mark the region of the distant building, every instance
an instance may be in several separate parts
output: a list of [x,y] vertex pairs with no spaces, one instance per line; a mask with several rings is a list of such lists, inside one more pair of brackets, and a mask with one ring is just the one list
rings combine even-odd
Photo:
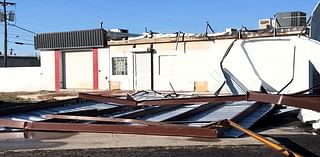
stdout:
[[[33,67],[40,66],[40,58],[36,56],[8,56],[7,61],[7,67]],[[3,67],[4,63],[4,59],[3,55],[0,55],[0,67]]]

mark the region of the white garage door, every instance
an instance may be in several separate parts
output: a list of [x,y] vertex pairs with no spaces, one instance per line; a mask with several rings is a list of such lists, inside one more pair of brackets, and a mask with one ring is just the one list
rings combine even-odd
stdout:
[[93,61],[92,52],[90,51],[88,52],[65,52],[65,70],[66,88],[69,89],[92,89],[93,87]]

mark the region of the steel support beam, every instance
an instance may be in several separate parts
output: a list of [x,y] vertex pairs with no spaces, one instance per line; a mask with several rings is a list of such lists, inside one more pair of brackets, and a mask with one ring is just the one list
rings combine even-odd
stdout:
[[281,95],[269,94],[254,92],[248,92],[247,95],[247,100],[250,101],[255,101],[274,104],[279,104],[291,106],[308,109],[320,112],[320,97],[318,96],[306,96],[308,95],[303,96],[299,96]]
[[242,101],[246,100],[246,96],[244,95],[237,95],[233,96],[212,96],[204,97],[206,96],[201,97],[187,98],[180,98],[170,99],[152,100],[146,100],[138,102],[138,106],[146,106],[146,105],[150,106],[155,105],[155,106],[162,105],[174,105],[185,104],[189,104],[199,102],[219,102],[238,101]]
[[246,100],[246,95],[242,95],[224,96],[205,96],[199,97],[183,98],[179,98],[150,100],[135,101],[129,94],[126,99],[122,99],[110,96],[111,97],[108,97],[96,94],[80,93],[79,94],[79,98],[101,102],[108,103],[115,103],[120,105],[139,106],[152,106],[173,105],[179,105],[195,103],[202,102],[208,102],[212,103],[217,102],[240,101],[242,101]]
[[217,129],[201,128],[195,127],[177,126],[173,126],[173,124],[169,125],[148,126],[140,125],[120,125],[98,124],[74,123],[59,123],[37,122],[21,122],[10,120],[0,119],[0,126],[23,129],[29,131],[46,131],[79,132],[84,132],[105,133],[128,134],[156,135],[165,136],[183,136],[187,137],[210,138],[217,138]]
[[79,93],[79,98],[84,99],[96,101],[106,103],[113,103],[121,105],[136,106],[137,104],[137,102],[131,100],[115,98],[116,97],[109,97],[93,94],[83,93]]
[[26,122],[22,121],[16,121],[5,119],[0,119],[0,126],[3,127],[17,128],[22,129],[24,128]]

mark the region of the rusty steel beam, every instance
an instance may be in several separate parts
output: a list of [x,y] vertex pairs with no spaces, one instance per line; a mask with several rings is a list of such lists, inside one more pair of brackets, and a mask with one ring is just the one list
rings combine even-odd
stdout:
[[265,138],[263,136],[259,135],[248,129],[242,127],[238,124],[230,120],[227,120],[221,123],[226,123],[222,125],[229,125],[237,129],[238,129],[248,135],[263,143],[269,147],[282,154],[285,156],[292,157],[301,157],[301,155],[296,153],[291,150],[288,149],[283,146]]
[[32,131],[53,131],[76,132],[85,132],[106,133],[129,134],[155,135],[168,136],[184,136],[188,137],[211,138],[217,138],[216,133],[217,134],[215,129],[210,129],[191,127],[182,127],[160,126],[141,126],[135,125],[137,126],[123,125],[109,125],[101,124],[67,123],[55,123],[33,122],[26,122],[25,129]]
[[96,101],[106,103],[113,103],[121,105],[136,106],[137,104],[137,102],[131,100],[115,98],[116,97],[110,97],[94,94],[83,93],[79,93],[79,98],[84,99]]
[[153,126],[160,126],[164,125],[169,126],[184,127],[188,127],[188,126],[172,124],[168,124],[164,123],[147,121],[141,120],[131,119],[117,118],[99,117],[80,116],[63,115],[45,115],[44,118],[49,119],[59,119],[76,120],[93,121],[105,122],[120,123],[124,123],[139,124]]
[[115,103],[121,105],[125,105],[134,106],[138,105],[139,106],[151,106],[172,105],[178,105],[194,103],[201,102],[212,102],[210,103],[219,102],[238,101],[242,101],[246,100],[246,95],[242,95],[224,96],[207,96],[188,98],[178,98],[154,100],[148,100],[136,101],[134,100],[128,95],[127,99],[122,99],[114,97],[110,97],[96,94],[83,93],[79,93],[79,97],[83,99],[93,100],[95,101],[107,103]]
[[5,127],[16,128],[23,129],[25,125],[25,122],[23,121],[16,121],[5,119],[0,119],[0,125],[1,127]]
[[182,126],[164,125],[153,126],[135,125],[120,125],[98,124],[76,123],[62,123],[40,122],[24,122],[2,119],[0,119],[0,126],[23,129],[29,131],[48,131],[79,132],[83,132],[106,133],[129,134],[154,135],[167,136],[182,136],[187,137],[210,138],[217,138],[217,130],[215,129]]
[[318,96],[306,96],[308,95],[303,96],[299,96],[281,95],[269,94],[254,92],[248,92],[247,95],[247,100],[250,101],[255,101],[267,103],[278,104],[286,105],[295,107],[308,109],[320,112],[320,97]]
[[173,105],[188,104],[198,102],[220,102],[237,101],[241,101],[246,100],[246,96],[244,95],[236,95],[232,96],[213,96],[203,97],[185,98],[178,98],[170,99],[152,100],[147,100],[139,101],[137,105],[140,106],[145,106],[150,105],[148,106],[154,105],[152,106],[165,105]]

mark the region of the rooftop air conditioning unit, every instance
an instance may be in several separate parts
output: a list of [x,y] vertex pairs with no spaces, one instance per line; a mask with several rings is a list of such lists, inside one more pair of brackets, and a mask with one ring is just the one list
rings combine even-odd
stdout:
[[300,11],[297,11],[293,12],[282,12],[276,13],[276,23],[277,27],[290,27],[305,26],[306,24],[306,13]]

